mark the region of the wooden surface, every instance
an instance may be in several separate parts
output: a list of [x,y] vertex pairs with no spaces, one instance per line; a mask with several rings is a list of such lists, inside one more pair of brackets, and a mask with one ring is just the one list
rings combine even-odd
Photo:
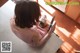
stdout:
[[5,4],[8,0],[0,0],[0,7]]
[[[77,50],[80,51],[80,40],[79,42],[80,38],[80,24],[78,24],[65,16],[65,15],[60,12],[56,11],[56,17],[55,18],[57,26],[56,25],[56,30],[55,31],[64,42],[62,46],[61,45],[61,50],[58,52],[61,53],[59,52],[64,53],[71,53],[75,51],[73,50]],[[68,46],[68,47],[67,48],[67,46]]]

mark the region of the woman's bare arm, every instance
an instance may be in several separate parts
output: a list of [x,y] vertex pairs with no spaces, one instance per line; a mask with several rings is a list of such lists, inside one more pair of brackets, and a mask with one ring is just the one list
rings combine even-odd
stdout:
[[55,23],[48,32],[39,42],[38,44],[39,46],[45,43],[50,37],[52,33],[53,31],[54,33],[56,23]]

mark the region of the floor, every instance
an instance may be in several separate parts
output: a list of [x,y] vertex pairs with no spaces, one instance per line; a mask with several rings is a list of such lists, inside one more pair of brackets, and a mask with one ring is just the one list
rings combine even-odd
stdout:
[[77,53],[75,52],[80,53],[80,24],[79,24],[75,22],[71,19],[66,16],[60,12],[56,11],[56,18],[55,19],[57,24],[56,29],[55,31],[58,35],[64,42],[61,46],[60,51],[59,49],[58,53]]

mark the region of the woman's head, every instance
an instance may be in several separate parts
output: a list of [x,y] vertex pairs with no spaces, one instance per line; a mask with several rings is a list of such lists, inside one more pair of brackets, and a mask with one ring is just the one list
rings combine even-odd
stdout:
[[39,20],[40,12],[39,4],[35,2],[31,1],[21,1],[17,2],[17,3],[15,7],[15,14],[16,18],[15,16],[15,22],[17,26],[21,28],[25,28],[28,27],[29,28],[36,24],[36,22],[40,21]]

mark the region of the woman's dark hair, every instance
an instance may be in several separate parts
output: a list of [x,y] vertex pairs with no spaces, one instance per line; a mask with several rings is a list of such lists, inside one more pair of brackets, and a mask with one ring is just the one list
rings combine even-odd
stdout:
[[15,16],[15,22],[18,27],[23,28],[27,28],[25,27],[30,28],[32,27],[32,26],[36,24],[36,22],[40,21],[39,20],[40,12],[39,4],[37,2],[29,1],[19,1],[16,3],[15,10],[15,14],[16,18]]

